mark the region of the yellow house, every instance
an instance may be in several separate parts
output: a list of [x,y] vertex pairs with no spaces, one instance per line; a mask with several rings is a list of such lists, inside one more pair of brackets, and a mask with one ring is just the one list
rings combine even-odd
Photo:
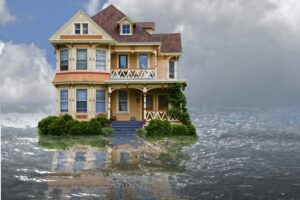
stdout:
[[149,121],[153,119],[166,119],[171,120],[166,114],[168,103],[166,97],[168,93],[168,84],[173,83],[186,84],[185,80],[177,80],[177,63],[182,51],[180,33],[155,34],[155,22],[135,22],[115,7],[111,5],[92,17],[87,16],[84,12],[79,11],[50,38],[50,43],[55,47],[56,63],[56,72],[53,82],[56,89],[56,97],[55,108],[58,115],[67,113],[79,120],[87,120],[99,115],[103,115],[112,120],[125,121]]

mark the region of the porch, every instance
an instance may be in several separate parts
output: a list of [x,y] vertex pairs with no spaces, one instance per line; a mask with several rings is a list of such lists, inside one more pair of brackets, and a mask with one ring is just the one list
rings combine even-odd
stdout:
[[143,121],[147,122],[153,119],[169,120],[172,121],[167,115],[168,106],[167,97],[168,92],[167,88],[157,88],[139,87],[132,85],[122,85],[111,87],[110,85],[108,88],[108,118],[114,121]]

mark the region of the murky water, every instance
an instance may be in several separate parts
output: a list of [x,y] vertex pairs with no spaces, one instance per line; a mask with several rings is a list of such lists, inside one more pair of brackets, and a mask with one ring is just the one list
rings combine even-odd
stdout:
[[[192,146],[184,149],[192,158],[184,163],[187,169],[185,173],[174,173],[146,168],[141,168],[138,163],[128,162],[134,150],[126,146],[121,146],[116,150],[112,149],[98,150],[94,148],[79,148],[66,151],[50,151],[39,147],[37,143],[37,129],[2,128],[2,199],[145,199],[272,199],[300,199],[300,108],[262,109],[222,109],[192,109],[191,114],[200,136],[198,142]],[[120,166],[122,170],[109,170],[112,166]]]

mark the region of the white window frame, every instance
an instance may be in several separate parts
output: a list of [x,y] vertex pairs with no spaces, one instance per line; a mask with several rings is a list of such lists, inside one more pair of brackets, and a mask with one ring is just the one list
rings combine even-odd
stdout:
[[[116,104],[117,109],[117,113],[120,114],[129,114],[130,112],[130,92],[129,90],[125,90],[121,89],[117,91],[117,100],[116,102],[117,106]],[[127,111],[120,111],[119,108],[119,92],[121,91],[127,91]]]
[[140,64],[139,57],[141,55],[147,55],[148,56],[147,67],[146,69],[150,69],[150,53],[137,53],[137,59],[136,57],[137,61],[137,67],[138,69],[142,69],[144,68],[140,68]]
[[[172,59],[169,59],[168,62],[167,79],[173,80],[176,80],[177,78],[177,61]],[[170,78],[170,61],[173,61],[174,63],[174,78]]]
[[120,68],[119,67],[119,55],[127,55],[127,65],[128,65],[126,69],[130,69],[131,68],[130,65],[130,54],[128,53],[118,53],[117,56],[117,69],[122,69]]
[[[63,48],[61,49],[58,50],[59,57],[58,55],[59,59],[58,58],[59,66],[59,70],[58,71],[63,72],[71,71],[70,70],[70,59],[69,61],[70,57],[70,50],[67,48]],[[63,50],[67,50],[68,52],[68,70],[64,70],[62,71],[61,68],[61,51]]]
[[[89,48],[87,47],[77,47],[79,48],[75,48],[75,53],[76,57],[75,58],[75,67],[76,71],[88,71],[89,69],[89,61],[90,63],[89,58]],[[84,49],[87,51],[87,68],[85,69],[77,69],[77,50],[81,50]]]
[[[76,35],[86,35],[90,34],[90,29],[91,31],[90,27],[90,23],[88,22],[74,22],[73,25],[73,33]],[[75,27],[75,24],[80,24],[80,34],[76,34],[75,29],[76,31]],[[83,33],[83,24],[87,24],[88,26],[88,33],[86,34]]]
[[[133,28],[131,23],[121,23],[120,26],[120,35],[132,35],[132,31],[134,30],[132,30]],[[123,25],[129,25],[130,31],[129,33],[123,33]]]
[[[70,109],[69,102],[69,97],[70,95],[69,94],[70,92],[68,88],[63,88],[59,89],[59,112],[62,113],[68,113]],[[67,91],[67,105],[68,111],[64,112],[62,112],[62,109],[61,102],[62,104],[61,99],[61,92],[63,91]]]
[[[95,51],[95,70],[98,71],[106,72],[108,69],[108,53],[107,49],[101,48],[96,48]],[[105,70],[97,69],[97,50],[104,51],[105,51]]]
[[[89,90],[88,88],[80,87],[79,88],[75,88],[75,112],[78,114],[85,114],[89,113]],[[87,92],[87,98],[86,103],[87,101],[87,111],[85,112],[77,112],[77,90],[86,90]]]
[[[107,111],[107,97],[106,90],[103,88],[96,88],[95,91],[95,110],[96,114],[105,114]],[[104,112],[97,112],[97,90],[101,90],[104,91],[104,100],[105,108]]]

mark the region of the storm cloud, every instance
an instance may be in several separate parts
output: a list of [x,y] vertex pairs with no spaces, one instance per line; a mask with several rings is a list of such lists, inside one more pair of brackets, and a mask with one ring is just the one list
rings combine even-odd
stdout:
[[179,72],[180,78],[186,78],[188,82],[188,87],[186,91],[189,100],[193,106],[206,105],[252,106],[265,105],[292,105],[300,103],[300,43],[299,39],[300,23],[300,1],[296,0],[215,0],[163,0],[142,1],[138,0],[110,0],[104,7],[112,3],[121,10],[136,21],[156,21],[156,32],[182,32],[183,52],[179,66]]

